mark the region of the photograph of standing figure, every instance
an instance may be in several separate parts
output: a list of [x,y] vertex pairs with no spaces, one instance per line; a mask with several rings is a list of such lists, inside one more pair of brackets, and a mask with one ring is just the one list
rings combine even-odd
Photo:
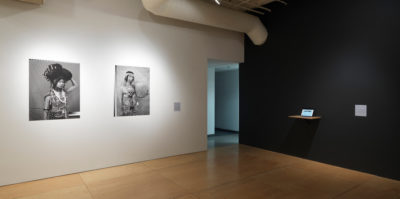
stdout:
[[115,68],[115,93],[114,116],[123,116],[146,115],[150,114],[149,77],[149,68],[144,67],[140,67],[120,66],[116,65]]
[[79,118],[80,104],[79,89],[78,85],[79,79],[79,64],[53,61],[37,60],[31,59],[29,63],[30,67],[30,121],[37,120],[49,120],[64,119]]

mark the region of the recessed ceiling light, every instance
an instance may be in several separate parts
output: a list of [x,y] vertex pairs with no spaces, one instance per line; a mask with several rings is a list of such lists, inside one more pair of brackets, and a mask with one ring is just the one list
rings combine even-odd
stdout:
[[214,0],[216,4],[217,3],[219,5],[221,5],[220,1],[218,0]]

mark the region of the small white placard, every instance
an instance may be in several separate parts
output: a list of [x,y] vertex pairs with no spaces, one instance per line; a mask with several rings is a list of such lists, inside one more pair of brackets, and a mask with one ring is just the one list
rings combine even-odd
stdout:
[[181,110],[181,103],[179,102],[175,102],[174,105],[174,111],[176,112],[180,112]]
[[355,116],[360,117],[367,117],[367,105],[355,105]]

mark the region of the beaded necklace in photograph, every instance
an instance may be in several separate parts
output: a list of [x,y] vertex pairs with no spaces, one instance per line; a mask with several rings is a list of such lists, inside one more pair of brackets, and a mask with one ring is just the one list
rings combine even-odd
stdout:
[[55,93],[55,95],[59,100],[60,101],[65,104],[66,104],[66,96],[64,91],[59,92],[53,89],[52,88],[54,95]]

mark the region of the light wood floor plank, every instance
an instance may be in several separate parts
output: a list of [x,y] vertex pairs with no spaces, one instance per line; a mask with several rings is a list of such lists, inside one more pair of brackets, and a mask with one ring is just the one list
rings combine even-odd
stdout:
[[132,164],[114,167],[102,169],[91,171],[80,173],[81,176],[83,180],[87,185],[91,185],[95,183],[112,179],[120,177],[135,175],[144,173],[152,171],[152,170],[143,164],[141,163],[134,163],[136,164]]
[[203,160],[203,161],[207,159],[207,153],[203,152],[198,152],[200,153],[194,153],[176,156],[147,161],[143,162],[145,165],[153,169],[158,169],[170,167],[182,164],[189,163],[195,161]]
[[14,198],[30,196],[44,193],[58,190],[72,187],[84,185],[78,173],[73,175],[69,175],[57,177],[41,180],[12,185],[0,187],[0,198],[3,199],[14,199]]
[[367,181],[359,186],[343,194],[336,198],[349,199],[355,198],[372,199],[378,198],[387,199],[400,199],[400,182],[398,181],[383,178],[375,176],[371,178]]
[[90,192],[95,199],[123,199],[138,198],[142,199],[153,198],[171,198],[181,196],[189,193],[186,190],[176,184],[172,181],[166,178],[155,172],[147,172],[141,174],[122,176],[114,178],[102,179],[97,181],[93,181],[87,184]]
[[265,150],[243,145],[233,145],[214,149],[208,151],[177,156],[120,166],[30,182],[0,187],[0,199],[126,199],[130,198],[159,199],[169,198],[180,199],[218,199],[222,198],[237,199],[243,198],[247,199],[256,198],[305,198],[309,199],[340,198],[346,199],[355,198],[377,199],[386,198],[400,199],[400,181],[388,179],[364,173]]
[[190,195],[186,195],[176,198],[177,199],[200,199],[200,198],[192,194],[188,194]]
[[81,186],[67,188],[54,191],[52,191],[40,194],[23,197],[17,198],[18,199],[92,199],[92,198],[85,185],[81,185]]
[[239,179],[239,174],[232,171],[226,170],[223,166],[215,164],[205,161],[199,161],[166,168],[157,170],[155,170],[165,177],[171,180],[180,186],[183,187],[191,192],[196,192],[226,183]]

